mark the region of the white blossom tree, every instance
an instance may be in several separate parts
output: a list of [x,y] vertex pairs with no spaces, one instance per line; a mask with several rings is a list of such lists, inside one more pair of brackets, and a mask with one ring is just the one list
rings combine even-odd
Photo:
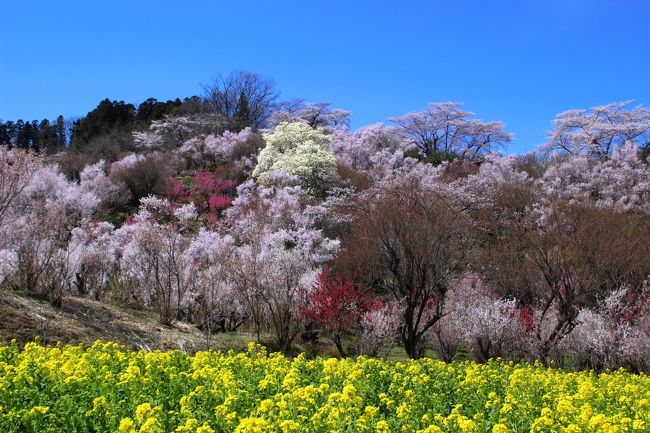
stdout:
[[160,324],[170,325],[180,317],[182,300],[188,284],[184,277],[188,265],[185,250],[189,247],[190,240],[187,235],[188,226],[196,219],[197,213],[192,202],[173,211],[167,200],[153,197],[149,197],[141,200],[141,206],[133,225],[124,226],[118,231],[127,232],[128,243],[123,246],[120,259],[120,266],[124,277],[133,279],[139,291],[138,297],[144,304],[153,306],[158,313]]
[[548,141],[543,147],[543,151],[550,152],[557,151],[561,153],[578,154],[585,154],[600,159],[607,159],[614,150],[629,142],[633,143],[638,149],[646,149],[650,143],[650,109],[641,106],[631,107],[631,101],[626,101],[599,106],[595,106],[588,110],[571,110],[559,113],[553,123],[554,129],[547,133]]

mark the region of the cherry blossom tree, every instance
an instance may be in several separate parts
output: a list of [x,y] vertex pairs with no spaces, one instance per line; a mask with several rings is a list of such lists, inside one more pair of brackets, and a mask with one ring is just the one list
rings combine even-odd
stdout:
[[240,156],[247,156],[242,154],[241,149],[245,147],[247,143],[254,141],[257,134],[254,134],[250,128],[246,128],[239,132],[232,132],[227,130],[221,135],[210,134],[197,136],[185,141],[180,148],[176,149],[176,153],[186,158],[195,165],[199,165],[204,162],[227,161],[233,160]]
[[[380,123],[360,128],[353,132],[345,130],[338,130],[332,136],[330,147],[336,157],[338,162],[346,165],[356,170],[370,171],[373,177],[383,177],[387,171],[401,167],[408,163],[405,159],[405,152],[412,149],[414,145],[403,139],[396,129],[387,127]],[[416,161],[412,159],[411,164]]]
[[594,203],[598,206],[610,208],[620,211],[635,211],[646,212],[650,211],[650,168],[639,156],[637,145],[631,142],[627,142],[614,149],[609,157],[596,159],[584,153],[571,154],[552,160],[539,182],[540,186],[548,196],[561,198],[577,203]]
[[141,206],[133,225],[124,226],[119,230],[127,232],[128,243],[123,247],[120,259],[120,266],[124,277],[133,279],[140,292],[138,297],[146,305],[151,305],[156,309],[161,324],[170,325],[180,317],[182,300],[187,287],[187,281],[183,278],[187,265],[187,257],[184,253],[190,242],[186,232],[197,216],[193,202],[173,210],[167,200],[153,197],[149,197],[141,200]]
[[623,367],[633,371],[646,371],[650,365],[650,320],[649,316],[650,306],[648,286],[646,282],[639,288],[626,286],[612,292],[595,307],[581,309],[577,320],[578,324],[575,329],[561,344],[560,350],[570,353],[579,367],[599,371]]
[[548,141],[543,147],[543,151],[550,152],[570,153],[574,155],[583,154],[600,159],[607,159],[614,150],[629,142],[634,144],[638,149],[646,149],[650,144],[650,109],[641,106],[631,107],[631,101],[625,101],[599,106],[595,106],[588,110],[571,110],[559,113],[553,123],[554,129],[547,133]]
[[41,159],[34,154],[29,152],[16,149],[9,150],[0,146],[0,229],[4,226],[9,223],[8,218],[16,216],[12,211],[12,205],[19,197],[23,191],[29,184],[33,176],[42,164]]
[[338,247],[338,242],[325,238],[321,231],[314,228],[313,220],[301,212],[303,191],[297,183],[299,179],[280,173],[269,173],[267,179],[270,186],[258,186],[252,180],[238,186],[238,196],[226,213],[225,223],[228,227],[237,247],[233,254],[232,278],[235,286],[254,323],[258,337],[265,320],[269,322],[279,348],[285,352],[290,351],[292,343],[299,331],[298,312],[301,291],[311,286],[316,274],[322,265],[332,258]]
[[180,148],[184,143],[193,138],[210,134],[223,132],[226,128],[222,118],[219,115],[203,113],[183,116],[167,116],[161,120],[154,120],[149,127],[149,129],[144,131],[133,131],[133,139],[136,147],[142,150],[172,150]]
[[490,248],[501,249],[482,262],[487,273],[498,285],[509,286],[512,272],[528,277],[519,280],[517,286],[517,297],[535,308],[533,356],[546,362],[558,345],[575,327],[580,309],[592,305],[598,297],[603,297],[622,285],[638,286],[650,270],[646,242],[647,223],[642,216],[633,214],[621,214],[587,205],[571,205],[559,202],[549,206],[537,206],[524,211],[523,215],[510,218],[501,235],[490,240]]
[[504,131],[502,122],[486,122],[472,118],[473,113],[462,110],[460,102],[445,102],[443,103],[432,103],[423,111],[410,113],[390,119],[396,125],[397,129],[404,139],[415,145],[424,157],[428,157],[438,154],[472,160],[479,159],[485,154],[493,151],[512,140],[512,135]]
[[79,295],[91,295],[95,300],[102,300],[104,294],[109,288],[116,275],[117,259],[113,236],[115,228],[112,224],[104,222],[97,223],[89,222],[83,227],[76,227],[72,232],[68,247],[69,254],[68,256],[70,269],[74,276],[73,283]]
[[192,313],[189,318],[205,330],[209,349],[212,332],[216,330],[223,332],[235,331],[243,324],[246,317],[246,313],[235,292],[231,276],[232,257],[234,246],[234,239],[227,235],[223,236],[216,232],[202,229],[191,242],[185,252],[187,267],[183,279],[189,283],[184,298],[184,303]]
[[329,133],[338,130],[345,130],[349,127],[350,117],[350,111],[339,109],[330,109],[331,103],[327,102],[320,102],[312,103],[299,99],[280,103],[277,111],[273,112],[271,116],[271,124],[275,126],[285,123],[301,122],[305,123],[314,129],[319,128],[323,129]]
[[3,224],[0,228],[0,238],[4,240],[5,257],[15,257],[13,277],[4,279],[11,281],[19,289],[34,292],[46,298],[55,306],[61,306],[63,296],[70,288],[73,281],[69,258],[71,250],[64,245],[75,228],[90,220],[100,200],[94,193],[85,191],[77,184],[69,181],[60,172],[57,167],[50,165],[42,165],[35,170],[18,195],[15,195],[5,213]]
[[360,320],[361,333],[358,338],[357,345],[358,354],[375,357],[383,346],[386,350],[386,357],[388,356],[398,337],[398,331],[401,319],[399,310],[397,306],[391,303],[378,303],[363,314]]

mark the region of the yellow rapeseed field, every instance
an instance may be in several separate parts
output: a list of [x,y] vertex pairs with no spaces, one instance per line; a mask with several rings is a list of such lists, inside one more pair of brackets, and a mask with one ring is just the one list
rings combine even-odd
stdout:
[[0,347],[0,433],[44,432],[68,433],[77,432],[168,432],[191,433],[233,432],[243,433],[264,432],[491,432],[495,433],[516,432],[650,432],[650,377],[618,371],[601,374],[589,372],[569,372],[540,366],[492,361],[486,364],[459,362],[448,364],[432,359],[403,362],[387,362],[377,359],[308,359],[302,355],[290,360],[279,354],[267,354],[263,347],[251,343],[246,353],[201,352],[192,357],[177,351],[163,352],[128,351],[115,343],[97,343],[89,348],[70,346],[47,348],[31,342],[22,349],[15,345]]

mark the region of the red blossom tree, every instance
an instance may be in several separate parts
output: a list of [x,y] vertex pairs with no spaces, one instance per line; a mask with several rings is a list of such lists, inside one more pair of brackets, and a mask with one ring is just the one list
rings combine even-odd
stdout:
[[165,196],[173,203],[179,203],[181,202],[191,194],[184,186],[183,180],[179,179],[175,179],[170,176],[165,179]]
[[364,314],[378,304],[379,300],[371,294],[371,288],[364,288],[356,285],[350,280],[345,280],[340,277],[333,277],[329,268],[325,267],[318,276],[317,280],[309,291],[305,291],[301,314],[306,319],[311,320],[321,326],[334,343],[341,356],[346,357],[342,344],[342,338],[349,329],[361,319]]
[[232,192],[237,185],[236,181],[228,179],[219,179],[213,172],[199,170],[195,172],[194,181],[196,184],[196,192],[203,197],[207,206],[212,211],[211,199],[214,197],[223,196]]

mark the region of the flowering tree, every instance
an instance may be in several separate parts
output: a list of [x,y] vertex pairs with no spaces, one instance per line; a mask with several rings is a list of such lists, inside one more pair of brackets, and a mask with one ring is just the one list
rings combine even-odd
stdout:
[[439,154],[473,160],[478,159],[484,154],[489,153],[511,140],[513,136],[503,131],[503,124],[499,122],[484,122],[480,120],[472,119],[473,113],[462,110],[460,102],[446,102],[444,103],[432,103],[423,111],[410,113],[390,119],[396,126],[400,134],[407,140],[417,146],[422,155],[427,157]]
[[595,307],[581,309],[577,319],[578,323],[574,331],[561,344],[560,349],[571,354],[576,362],[580,367],[598,371],[623,367],[633,371],[645,371],[650,366],[648,360],[650,356],[650,320],[648,312],[650,308],[648,286],[646,282],[640,287],[634,288],[627,286],[614,291]]
[[321,128],[328,132],[339,130],[344,130],[349,127],[350,115],[350,111],[330,108],[331,103],[327,102],[322,102],[310,103],[300,99],[291,101],[280,103],[277,111],[273,112],[271,116],[271,123],[276,126],[283,123],[303,122],[313,128]]
[[572,154],[552,160],[539,182],[540,186],[546,194],[552,197],[558,197],[571,201],[581,203],[594,203],[600,207],[607,207],[619,211],[633,211],[650,212],[650,167],[640,158],[637,145],[628,141],[612,151],[608,158],[602,158],[596,159],[584,153]]
[[539,206],[524,210],[522,214],[509,218],[504,235],[490,240],[490,248],[496,249],[484,263],[487,274],[503,287],[510,285],[511,274],[515,272],[530,277],[518,281],[517,294],[520,299],[535,308],[534,323],[534,356],[546,361],[561,341],[575,328],[580,309],[591,305],[596,297],[602,297],[623,285],[638,286],[650,269],[647,258],[646,236],[647,224],[641,215],[613,213],[609,210],[586,205],[569,205],[561,202],[548,206]]
[[386,358],[396,342],[401,319],[399,310],[396,305],[389,303],[381,303],[377,302],[368,310],[363,314],[360,320],[361,334],[358,339],[357,344],[358,353],[362,355],[372,356],[376,356],[382,346],[387,348]]
[[332,136],[330,148],[337,158],[338,162],[346,165],[356,170],[371,171],[371,175],[382,177],[387,171],[404,166],[406,163],[404,153],[415,146],[403,139],[396,129],[387,127],[380,123],[360,128],[353,132],[345,130],[338,130]]
[[192,203],[173,210],[167,200],[152,197],[141,199],[141,207],[134,224],[125,226],[119,229],[127,232],[128,243],[123,247],[120,264],[124,277],[133,279],[139,291],[139,299],[146,305],[153,305],[158,313],[160,324],[170,325],[179,318],[181,310],[181,302],[188,284],[183,277],[187,266],[187,257],[184,253],[190,243],[186,233],[189,226],[197,217],[196,209]]
[[633,143],[637,148],[646,149],[650,143],[650,109],[640,106],[630,107],[631,101],[626,101],[599,106],[595,106],[588,110],[571,110],[559,113],[553,123],[554,129],[547,133],[548,141],[542,148],[547,152],[558,151],[562,153],[577,154],[585,154],[600,159],[607,159],[614,150],[628,142]]
[[211,212],[224,209],[229,205],[231,201],[227,194],[231,193],[236,186],[236,181],[228,179],[220,179],[212,172],[197,170],[194,175],[194,182],[196,185],[196,191],[204,200],[205,208],[209,208]]
[[340,277],[333,277],[329,268],[325,267],[319,274],[315,284],[305,293],[301,313],[308,320],[313,321],[322,327],[335,344],[337,349],[342,357],[346,356],[342,343],[342,338],[351,327],[360,321],[364,314],[374,307],[376,300],[371,296],[370,288],[363,288],[356,285],[350,280],[344,280]]
[[259,153],[258,164],[253,172],[253,176],[263,184],[268,183],[268,172],[273,171],[282,171],[298,177],[305,192],[313,198],[323,198],[329,190],[338,183],[339,177],[336,168],[336,160],[334,156],[327,148],[330,138],[321,131],[314,129],[302,122],[284,123],[277,126],[272,133],[263,135],[267,146]]
[[79,294],[92,296],[95,300],[101,300],[104,293],[109,287],[115,275],[117,264],[117,256],[113,238],[114,228],[112,224],[104,222],[98,223],[91,222],[82,227],[76,227],[72,232],[68,247],[68,257],[70,269],[74,276],[73,282]]
[[234,291],[230,274],[231,260],[234,246],[233,239],[228,235],[222,236],[215,232],[202,229],[197,236],[193,239],[184,253],[188,265],[185,270],[184,280],[188,282],[184,302],[191,311],[188,315],[191,320],[198,324],[205,330],[209,348],[211,335],[214,330],[218,330],[222,332],[235,331],[242,325],[246,317],[245,311]]
[[292,342],[299,331],[297,316],[301,291],[310,286],[318,269],[326,262],[332,258],[338,247],[338,242],[327,239],[320,230],[314,228],[313,220],[301,212],[302,189],[297,184],[297,178],[278,173],[270,173],[267,179],[272,186],[259,186],[250,180],[238,187],[238,196],[226,213],[225,223],[229,228],[237,246],[233,254],[232,276],[234,284],[253,320],[258,336],[264,321],[268,320],[280,349],[286,353],[290,350]]
[[156,120],[151,123],[148,130],[144,131],[134,131],[133,136],[134,142],[138,148],[145,150],[171,150],[179,148],[183,143],[192,138],[217,132],[221,132],[225,130],[225,124],[220,116],[213,114],[194,114],[196,115],[178,116],[167,116],[161,120]]
[[221,135],[210,134],[197,136],[185,141],[180,148],[177,149],[176,153],[186,158],[194,164],[198,165],[205,162],[224,161],[229,161],[233,160],[240,155],[240,151],[248,142],[253,141],[255,137],[260,135],[254,135],[250,128],[246,128],[239,132],[226,131]]
[[100,201],[100,208],[107,210],[120,208],[128,204],[130,197],[130,193],[125,183],[110,177],[106,175],[106,164],[104,160],[101,160],[96,163],[87,166],[80,172],[80,187],[84,192],[96,194]]
[[41,159],[29,152],[16,149],[8,150],[4,147],[0,147],[0,230],[4,225],[9,223],[8,218],[16,216],[12,211],[12,205],[18,198],[31,181],[32,177],[42,164]]
[[0,239],[4,240],[5,257],[15,257],[13,273],[4,281],[10,281],[19,289],[34,292],[45,297],[55,306],[61,306],[63,294],[71,287],[72,277],[68,257],[72,251],[64,245],[70,237],[72,230],[88,221],[100,201],[94,193],[83,191],[78,184],[68,181],[54,165],[40,165],[33,173],[18,194],[14,196],[5,212],[0,230]]

